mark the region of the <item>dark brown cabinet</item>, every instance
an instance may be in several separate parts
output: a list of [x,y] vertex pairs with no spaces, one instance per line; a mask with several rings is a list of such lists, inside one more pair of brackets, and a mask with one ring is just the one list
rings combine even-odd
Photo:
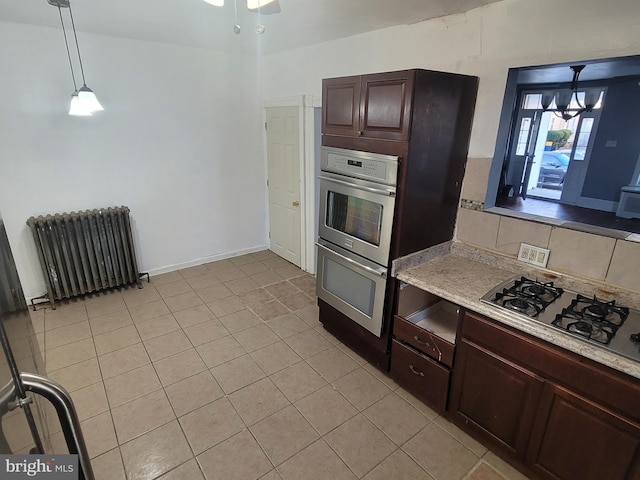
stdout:
[[432,359],[400,342],[393,340],[390,376],[398,383],[439,413],[445,413],[449,388],[450,370]]
[[563,480],[568,479],[593,480],[610,479],[640,479],[640,433],[638,425],[566,389],[553,384],[547,384],[532,435],[526,463],[535,471],[548,478]]
[[629,377],[474,313],[467,312],[463,315],[452,380],[449,419],[499,452],[507,459],[534,478],[554,480],[639,480],[640,474],[640,382]]
[[355,136],[360,128],[359,124],[360,90],[360,76],[354,76],[352,77],[347,77],[323,79],[322,84],[322,133],[331,135]]
[[[322,146],[389,155],[398,157],[397,179],[388,259],[378,264],[390,269],[393,260],[451,240],[453,236],[461,187],[467,156],[478,82],[478,78],[465,75],[419,69],[322,79]],[[385,372],[389,371],[392,327],[395,308],[396,279],[387,274],[384,294],[381,332],[379,336],[366,329],[322,299],[318,300],[320,320],[324,327],[374,365]],[[422,352],[428,357],[430,347],[425,346]]]
[[397,314],[394,319],[390,374],[394,380],[439,413],[444,413],[447,408],[451,371],[454,355],[455,334],[458,322],[459,309],[454,305],[411,285],[400,283],[397,298]]
[[323,79],[323,122],[322,129],[324,134],[331,135],[377,139],[407,141],[409,137],[414,77],[415,70],[328,79]]
[[523,460],[533,419],[542,390],[544,381],[533,373],[463,339],[458,348],[457,368],[460,374],[452,394],[451,410],[460,422],[477,434],[502,447],[515,457]]

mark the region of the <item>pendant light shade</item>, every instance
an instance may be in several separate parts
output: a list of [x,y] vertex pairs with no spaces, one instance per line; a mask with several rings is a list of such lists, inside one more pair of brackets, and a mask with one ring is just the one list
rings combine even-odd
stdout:
[[205,2],[215,6],[221,7],[224,6],[224,0],[204,0]]
[[78,92],[78,97],[81,107],[92,113],[96,111],[100,111],[104,110],[104,109],[98,100],[94,92],[84,84]]
[[70,108],[68,114],[72,116],[91,116],[92,112],[82,107],[78,92],[74,92],[71,97]]

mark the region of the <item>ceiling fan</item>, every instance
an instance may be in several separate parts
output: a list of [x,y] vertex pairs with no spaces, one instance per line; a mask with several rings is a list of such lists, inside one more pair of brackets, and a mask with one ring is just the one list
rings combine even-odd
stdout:
[[[251,12],[258,13],[259,17],[264,14],[266,15],[280,13],[279,0],[246,0],[247,9]],[[234,8],[235,23],[233,27],[233,32],[238,35],[241,31],[241,27],[238,22],[237,8],[238,0],[233,0]],[[224,0],[203,0],[207,3],[220,7],[224,6]],[[265,31],[265,26],[260,22],[255,29],[256,33],[262,35]]]
[[[247,9],[252,12],[266,15],[280,13],[281,11],[279,3],[279,0],[246,0]],[[204,0],[204,1],[213,5],[221,7],[224,6],[224,0]],[[236,1],[234,0],[234,4]]]

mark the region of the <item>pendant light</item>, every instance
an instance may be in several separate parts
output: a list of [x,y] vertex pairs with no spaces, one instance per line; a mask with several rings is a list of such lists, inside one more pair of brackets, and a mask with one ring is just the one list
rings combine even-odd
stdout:
[[[544,111],[551,111],[557,116],[567,121],[585,112],[591,112],[600,100],[602,93],[602,89],[598,88],[590,88],[579,91],[579,76],[586,65],[573,65],[569,67],[573,73],[570,90],[547,91],[542,94],[541,104]],[[581,103],[579,93],[583,93],[584,99]],[[551,104],[555,101],[556,108],[550,108]],[[572,103],[578,107],[572,106]]]
[[[74,88],[70,104],[69,115],[78,116],[91,116],[94,112],[104,110],[97,98],[95,94],[86,84],[82,60],[81,58],[75,25],[69,0],[48,0],[48,3],[58,8],[71,72]],[[77,87],[70,51],[62,14],[62,8],[68,8],[72,26],[83,84],[79,90]]]

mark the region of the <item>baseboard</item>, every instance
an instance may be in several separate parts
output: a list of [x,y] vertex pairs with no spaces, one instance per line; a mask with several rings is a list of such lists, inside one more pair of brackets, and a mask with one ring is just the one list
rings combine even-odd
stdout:
[[[210,256],[179,263],[146,270],[145,273],[148,273],[151,277],[162,274],[217,261],[257,252],[268,249],[268,244],[257,246]],[[41,299],[43,294],[24,297],[30,306],[32,299]]]
[[227,259],[243,255],[257,252],[268,249],[268,245],[257,246],[248,248],[205,257],[185,262],[165,266],[147,270],[150,276],[158,275],[204,264]]

